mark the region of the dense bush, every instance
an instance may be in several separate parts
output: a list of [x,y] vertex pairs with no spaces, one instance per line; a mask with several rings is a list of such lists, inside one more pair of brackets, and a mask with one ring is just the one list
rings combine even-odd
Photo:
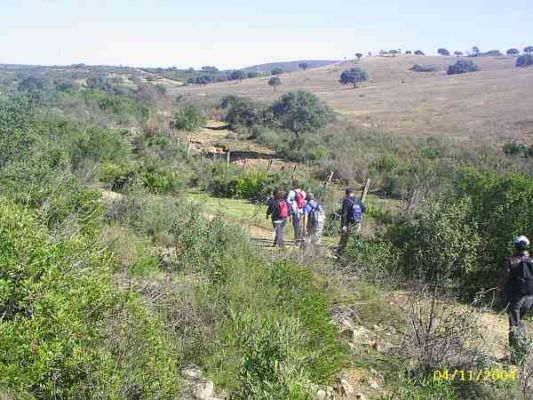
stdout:
[[470,60],[458,60],[455,64],[448,67],[447,74],[449,75],[466,73],[475,72],[479,70],[479,67]]
[[533,65],[533,54],[524,54],[520,56],[519,56],[516,61],[516,67],[524,67]]
[[175,354],[170,343],[166,342],[161,326],[149,315],[139,301],[114,289],[109,280],[108,269],[111,260],[106,252],[89,237],[79,236],[58,242],[50,239],[44,227],[37,222],[31,212],[3,199],[0,208],[0,239],[2,266],[0,273],[0,311],[4,317],[0,326],[1,346],[0,370],[2,386],[19,394],[29,393],[38,398],[71,398],[168,397],[177,395]]
[[250,100],[236,96],[227,96],[221,99],[220,107],[225,111],[224,121],[228,123],[231,129],[237,129],[240,127],[251,128],[257,125],[264,125],[265,113],[264,108],[261,104],[255,103]]
[[175,114],[173,119],[170,124],[170,128],[186,130],[190,132],[204,126],[206,122],[206,118],[201,110],[197,107],[193,105],[187,105],[180,110]]

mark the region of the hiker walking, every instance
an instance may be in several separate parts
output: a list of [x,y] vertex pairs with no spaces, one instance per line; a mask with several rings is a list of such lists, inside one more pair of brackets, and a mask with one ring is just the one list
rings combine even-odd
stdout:
[[533,259],[529,255],[530,241],[526,236],[519,236],[514,241],[513,255],[507,261],[507,271],[508,277],[507,282],[504,288],[504,293],[508,303],[509,323],[509,342],[511,349],[511,360],[517,362],[524,353],[524,341],[526,333],[526,329],[523,320],[525,314],[533,309]]
[[315,198],[313,193],[308,193],[306,199],[306,204],[303,211],[304,221],[305,242],[309,241],[313,247],[320,244],[321,239],[324,227],[325,217],[325,211],[321,204],[318,203]]
[[339,254],[343,253],[348,242],[350,235],[354,232],[359,233],[361,229],[362,216],[366,212],[366,208],[362,201],[356,198],[353,189],[347,188],[345,192],[345,197],[342,203],[341,216],[341,235],[338,252]]
[[271,217],[275,235],[273,247],[277,246],[280,248],[284,247],[284,228],[286,223],[290,216],[290,207],[286,200],[286,192],[278,189],[274,192],[273,197],[269,200],[266,215],[267,219]]
[[287,201],[291,208],[291,216],[293,225],[294,233],[294,240],[296,246],[300,245],[303,238],[303,223],[302,225],[303,212],[306,202],[306,193],[301,189],[300,184],[298,180],[293,180],[292,185],[293,189],[288,192]]

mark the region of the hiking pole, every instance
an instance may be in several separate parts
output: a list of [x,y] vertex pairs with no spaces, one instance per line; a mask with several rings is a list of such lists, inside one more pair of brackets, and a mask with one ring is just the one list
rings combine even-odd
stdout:
[[[360,201],[363,205],[364,203],[369,190],[371,180],[369,179],[371,178],[367,178],[365,184],[363,191],[360,198]],[[361,220],[360,222],[358,231],[362,230],[362,225],[364,214],[361,215]]]

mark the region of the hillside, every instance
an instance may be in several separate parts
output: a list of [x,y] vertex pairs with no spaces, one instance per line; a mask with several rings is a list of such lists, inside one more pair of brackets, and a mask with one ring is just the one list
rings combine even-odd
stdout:
[[[299,71],[281,75],[282,85],[275,92],[267,85],[268,77],[244,80],[240,84],[228,83],[178,88],[175,92],[191,101],[207,97],[214,100],[228,94],[242,95],[257,100],[270,100],[286,91],[303,89],[313,92],[347,119],[355,124],[376,130],[401,134],[423,136],[427,135],[452,136],[470,138],[491,138],[496,141],[505,141],[528,138],[533,132],[533,122],[530,111],[533,107],[533,68],[518,69],[514,67],[515,59],[511,57],[479,57],[474,60],[482,69],[478,73],[450,76],[445,72],[448,65],[455,63],[456,57],[446,57],[403,55],[396,57],[366,57],[359,64],[369,72],[370,80],[356,89],[338,83],[338,77],[343,70],[357,64],[350,61],[304,71]],[[414,64],[433,65],[439,69],[435,72],[422,73],[409,70]]]
[[333,64],[338,63],[338,61],[328,60],[301,60],[297,61],[277,62],[255,65],[241,69],[246,72],[270,73],[274,68],[281,68],[285,72],[292,72],[300,70],[299,64],[303,63],[307,63],[309,69],[326,66]]

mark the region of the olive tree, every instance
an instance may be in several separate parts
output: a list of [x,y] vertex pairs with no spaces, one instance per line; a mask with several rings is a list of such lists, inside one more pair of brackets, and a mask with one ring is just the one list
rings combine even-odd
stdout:
[[269,79],[268,84],[270,86],[275,90],[276,90],[277,86],[281,85],[281,80],[278,76],[274,76]]
[[366,71],[360,67],[356,67],[348,70],[343,71],[340,77],[339,82],[343,84],[353,84],[353,88],[357,88],[357,83],[365,81],[368,79],[368,75]]
[[314,131],[326,127],[332,120],[334,115],[330,108],[321,102],[317,96],[309,92],[303,91],[287,92],[269,107],[268,111],[272,118],[273,124],[277,127],[294,133],[298,139],[303,132]]

